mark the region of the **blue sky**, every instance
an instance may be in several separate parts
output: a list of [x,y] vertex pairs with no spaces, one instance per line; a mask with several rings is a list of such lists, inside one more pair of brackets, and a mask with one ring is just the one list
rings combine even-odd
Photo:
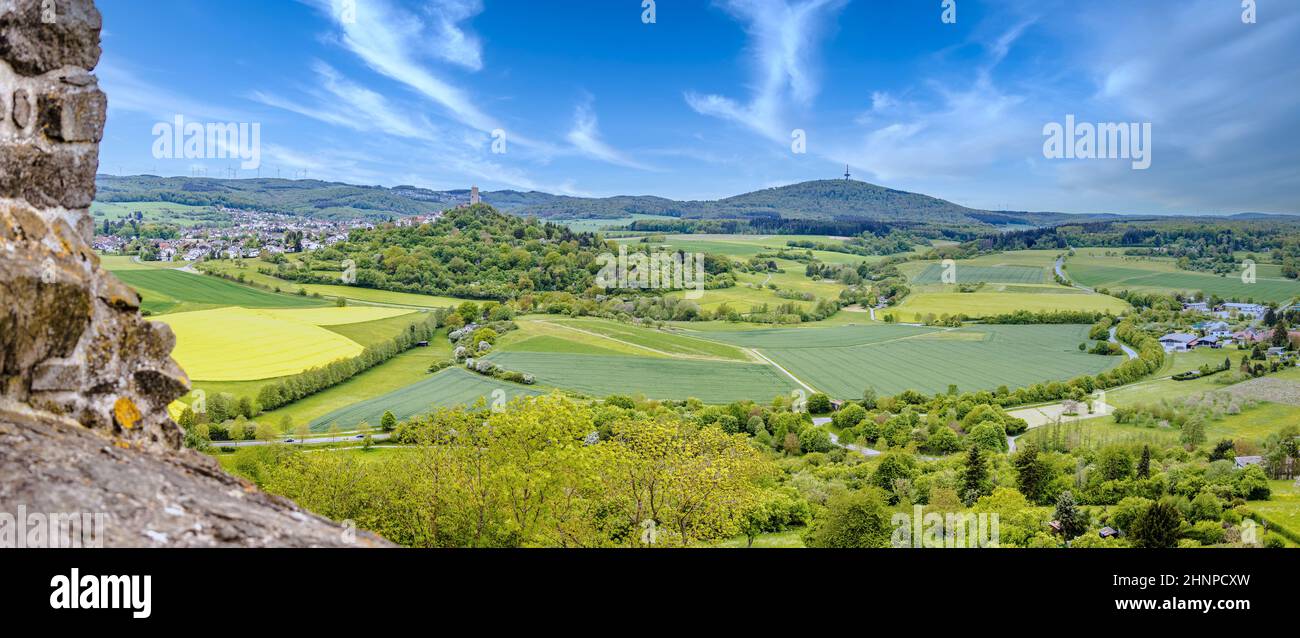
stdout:
[[[104,19],[104,54],[97,72],[111,103],[100,171],[115,174],[221,175],[239,161],[155,158],[155,123],[175,121],[259,124],[262,176],[302,176],[361,184],[532,190],[579,195],[651,194],[680,199],[710,199],[798,181],[840,176],[849,163],[856,178],[981,208],[1132,213],[1300,212],[1300,1],[1258,0],[1255,24],[1243,23],[1241,0],[1058,0],[956,0],[956,24],[942,22],[943,0],[658,0],[655,24],[644,24],[642,0],[355,0],[355,20],[344,0],[98,0]],[[1151,123],[1151,168],[1132,171],[1128,161],[1045,159],[1043,126],[1069,115],[1086,122]],[[794,130],[806,134],[806,153],[792,152]],[[506,153],[493,153],[493,131],[505,132]]]

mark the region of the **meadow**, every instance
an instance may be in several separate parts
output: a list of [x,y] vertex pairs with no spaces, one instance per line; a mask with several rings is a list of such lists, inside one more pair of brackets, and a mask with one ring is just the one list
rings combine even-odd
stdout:
[[[981,283],[1044,284],[1045,272],[1044,268],[1029,266],[984,266],[970,265],[964,266],[959,264],[953,267],[954,281],[949,283]],[[938,263],[932,263],[912,279],[912,283],[920,285],[945,283],[942,278],[945,271],[944,266]]]
[[134,218],[137,212],[141,214],[144,222],[160,222],[184,226],[193,226],[201,223],[228,222],[229,216],[210,206],[197,206],[167,202],[106,202],[94,201],[91,207],[91,214],[97,225],[101,227],[104,220],[116,221],[124,219]]
[[798,386],[773,367],[764,364],[680,359],[660,359],[643,357],[524,352],[499,352],[487,358],[506,369],[534,374],[539,385],[550,386],[602,398],[611,394],[640,395],[657,399],[673,399],[696,398],[707,403],[723,403],[746,398],[766,402],[779,395],[787,395]]
[[363,303],[400,306],[416,308],[438,308],[455,306],[467,300],[457,298],[381,290],[336,284],[302,284],[258,272],[257,267],[270,267],[270,265],[257,260],[212,260],[204,262],[204,268],[233,277],[243,276],[248,281],[264,287],[295,293],[302,289],[307,295],[329,298],[342,298]]
[[996,326],[974,326],[947,330],[891,325],[876,326],[758,331],[732,333],[712,332],[707,336],[755,348],[811,387],[837,398],[857,399],[868,385],[884,396],[911,389],[929,393],[946,391],[949,384],[956,384],[960,390],[992,390],[1003,384],[1011,388],[1041,382],[1099,373],[1119,364],[1123,359],[1079,352],[1076,345],[1087,340],[1088,327],[1072,325]]
[[459,405],[471,405],[483,398],[490,406],[497,400],[511,401],[520,396],[535,396],[546,393],[542,390],[497,380],[470,372],[457,367],[448,369],[396,390],[342,407],[310,421],[311,431],[322,432],[336,426],[342,430],[352,430],[363,421],[377,428],[385,411],[391,411],[399,421],[429,413],[440,407],[453,407]]
[[172,269],[144,267],[111,271],[121,280],[136,290],[142,299],[142,308],[154,314],[177,312],[234,306],[250,308],[302,308],[324,306],[325,302],[319,299],[263,291],[213,277],[184,272]]
[[1251,300],[1258,302],[1283,303],[1300,295],[1300,281],[1283,278],[1278,267],[1265,264],[1257,266],[1255,283],[1244,283],[1238,272],[1224,276],[1203,272],[1180,270],[1171,258],[1129,257],[1114,253],[1115,249],[1091,248],[1080,248],[1066,261],[1065,270],[1076,283],[1093,288],[1101,288],[1113,291],[1124,290],[1161,293],[1188,292],[1199,292],[1227,299]]
[[1128,304],[1120,299],[1100,294],[1089,294],[1058,287],[1043,287],[1032,292],[1020,290],[982,290],[971,293],[949,292],[915,292],[897,306],[876,312],[878,316],[892,314],[901,321],[920,321],[932,313],[937,316],[962,314],[970,318],[978,318],[1011,313],[1020,310],[1035,312],[1047,312],[1061,310],[1122,313],[1129,309]]

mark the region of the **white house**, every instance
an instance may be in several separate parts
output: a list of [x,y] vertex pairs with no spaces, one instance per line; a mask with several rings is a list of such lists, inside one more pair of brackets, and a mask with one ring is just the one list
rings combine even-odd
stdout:
[[1183,303],[1183,312],[1208,312],[1209,310],[1208,303],[1204,302],[1196,302],[1192,303]]
[[1235,311],[1237,315],[1257,319],[1262,318],[1267,311],[1267,307],[1259,304],[1229,302],[1221,305],[1217,314],[1221,317],[1227,318]]
[[1197,336],[1183,333],[1171,333],[1162,337],[1158,340],[1166,352],[1179,351],[1186,351],[1191,347],[1191,343],[1197,340]]

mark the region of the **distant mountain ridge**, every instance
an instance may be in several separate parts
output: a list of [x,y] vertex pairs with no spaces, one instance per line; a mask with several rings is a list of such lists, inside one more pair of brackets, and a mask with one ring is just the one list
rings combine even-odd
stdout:
[[[888,188],[862,181],[838,179],[807,181],[709,201],[680,201],[654,196],[575,197],[532,191],[500,190],[480,193],[484,202],[515,215],[565,219],[615,219],[635,214],[673,217],[685,220],[738,219],[792,219],[834,221],[877,221],[891,223],[998,228],[1135,218],[1130,215],[979,210],[926,195]],[[354,185],[335,182],[265,178],[229,180],[215,178],[99,175],[96,180],[98,201],[160,201],[196,205],[216,205],[325,218],[368,217],[379,219],[434,213],[470,201],[470,189],[439,191],[408,185],[392,187]],[[1244,213],[1231,217],[1241,219],[1277,217],[1260,213]]]

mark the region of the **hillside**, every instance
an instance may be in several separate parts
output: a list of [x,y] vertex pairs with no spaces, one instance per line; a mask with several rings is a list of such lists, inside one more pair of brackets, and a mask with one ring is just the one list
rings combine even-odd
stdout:
[[[930,196],[898,190],[854,180],[816,180],[761,190],[712,201],[681,201],[653,196],[618,196],[603,198],[588,198],[509,190],[482,192],[483,202],[515,215],[560,219],[618,219],[634,214],[654,215],[691,220],[768,220],[791,219],[830,222],[884,221],[914,224],[990,228],[1005,226],[1036,226],[1104,218],[1099,216],[977,210]],[[405,185],[395,187],[361,186],[315,180],[257,179],[228,180],[209,178],[98,175],[98,202],[155,201],[201,206],[215,205],[324,218],[370,217],[382,219],[435,212],[469,201],[469,189],[438,191]]]
[[155,201],[200,206],[222,206],[239,209],[249,209],[322,218],[350,218],[360,216],[383,218],[438,212],[458,202],[451,194],[404,186],[391,189],[377,186],[359,186],[315,180],[294,180],[270,178],[229,180],[210,178],[139,176],[120,177],[100,174],[96,178],[96,200],[102,202]]

